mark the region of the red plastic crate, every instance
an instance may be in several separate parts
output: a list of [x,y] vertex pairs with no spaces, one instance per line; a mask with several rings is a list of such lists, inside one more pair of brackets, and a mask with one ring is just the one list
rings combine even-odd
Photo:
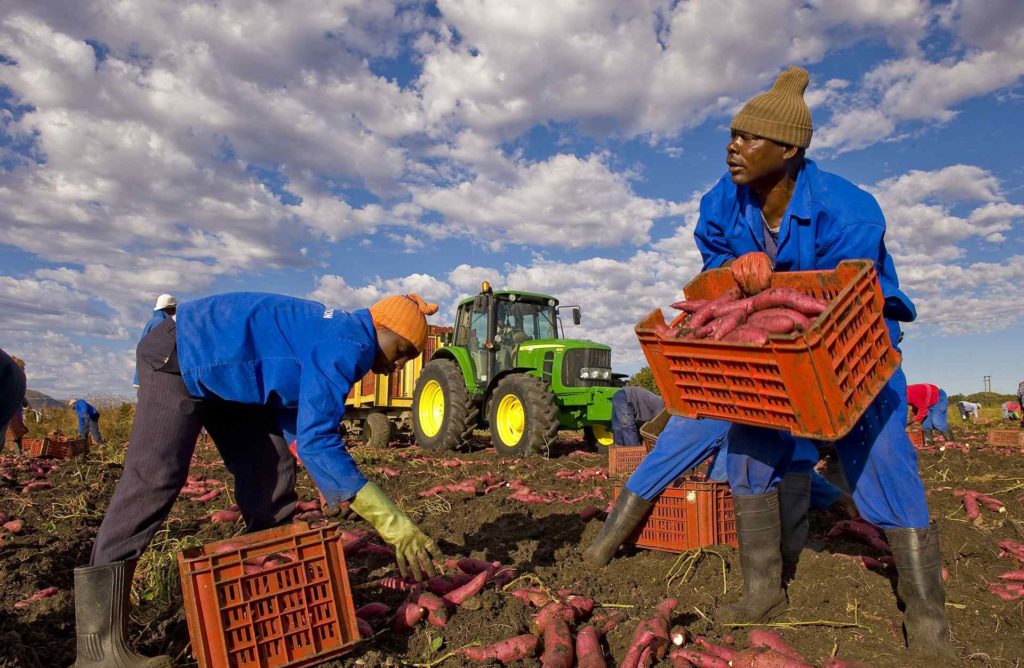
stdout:
[[23,452],[30,457],[50,457],[58,459],[66,459],[88,453],[88,442],[87,438],[73,439],[61,437],[53,438],[49,437],[37,438],[25,437],[22,442]]
[[989,429],[988,434],[988,444],[994,446],[1005,446],[1009,447],[1024,446],[1024,430]]
[[[805,333],[772,336],[765,346],[731,342],[660,338],[654,326],[665,322],[661,310],[654,310],[634,328],[670,413],[684,416],[717,418],[750,425],[785,430],[797,436],[833,441],[847,434],[900,365],[901,357],[890,344],[889,333],[882,317],[883,299],[872,262],[857,260],[843,262],[833,271],[773,273],[771,286],[795,288],[830,304]],[[687,299],[712,299],[736,284],[728,268],[701,273],[683,290]]]
[[923,431],[919,429],[915,429],[913,430],[907,430],[907,434],[913,446],[917,449],[923,448],[925,443]]
[[[312,666],[347,652],[359,638],[338,525],[310,528],[307,523],[299,523],[255,533],[179,552],[178,560],[186,617],[194,654],[201,668],[271,668]],[[245,562],[256,557],[282,552],[293,553],[296,560],[253,573],[245,573]],[[217,554],[217,549],[230,541],[245,545]]]
[[613,445],[608,448],[608,467],[609,475],[616,476],[628,476],[636,469],[650,450],[646,445],[634,446],[617,446]]
[[[737,536],[733,497],[728,484],[723,482],[683,481],[667,489],[659,496],[644,522],[626,541],[642,548],[672,552],[682,552],[708,546],[723,544],[737,546]],[[613,502],[617,497],[622,487],[617,485],[613,490]]]

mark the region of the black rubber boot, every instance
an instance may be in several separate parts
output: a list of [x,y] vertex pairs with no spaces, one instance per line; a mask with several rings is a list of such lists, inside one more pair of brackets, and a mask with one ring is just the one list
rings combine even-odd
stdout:
[[904,605],[904,625],[909,649],[914,656],[943,659],[953,665],[958,665],[958,659],[948,641],[949,630],[944,605],[944,588],[941,576],[941,561],[937,527],[933,524],[926,529],[891,529],[886,532],[898,573],[897,592]]
[[932,444],[933,440],[933,433],[931,429],[922,429],[925,444],[928,445]]
[[608,516],[597,539],[584,553],[584,559],[593,566],[602,567],[608,564],[618,549],[645,517],[654,504],[623,488]]
[[811,476],[807,473],[788,473],[778,484],[778,498],[781,528],[782,582],[784,588],[795,576],[800,555],[806,543],[809,531],[808,513],[810,505],[810,490]]
[[716,622],[724,624],[751,623],[764,623],[784,612],[788,606],[788,601],[782,582],[781,529],[778,492],[774,490],[763,495],[734,497],[740,559],[743,573],[744,593],[738,602],[718,608]]
[[135,565],[123,561],[101,566],[76,568],[74,572],[77,658],[73,668],[171,668],[173,662],[169,656],[147,658],[132,652],[127,645],[126,635],[131,579]]
[[953,437],[951,430],[947,430],[943,432],[940,432],[944,438],[946,442],[951,442],[954,440]]

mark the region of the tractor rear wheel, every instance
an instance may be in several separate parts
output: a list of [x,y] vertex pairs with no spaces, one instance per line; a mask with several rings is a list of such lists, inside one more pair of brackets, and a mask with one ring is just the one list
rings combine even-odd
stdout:
[[551,447],[557,439],[559,424],[554,396],[546,384],[539,379],[523,374],[512,374],[500,380],[490,400],[489,419],[492,442],[499,456],[510,455],[524,457],[534,453],[549,456]]
[[416,443],[427,449],[457,450],[471,438],[479,413],[468,391],[461,371],[456,362],[446,359],[437,359],[428,363],[423,369],[416,383],[412,407],[412,421]]
[[610,428],[602,425],[593,425],[584,428],[584,441],[588,448],[601,454],[607,454],[609,448],[613,442],[613,433]]
[[364,437],[368,446],[374,448],[387,448],[390,444],[393,434],[393,426],[385,413],[377,412],[368,414],[364,421],[363,430]]

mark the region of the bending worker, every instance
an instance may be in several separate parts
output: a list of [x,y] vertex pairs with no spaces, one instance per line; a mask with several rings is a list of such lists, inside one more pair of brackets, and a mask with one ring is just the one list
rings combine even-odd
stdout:
[[[0,445],[2,447],[4,438],[10,422],[14,428],[13,422],[22,409],[25,400],[26,386],[26,376],[19,361],[0,349]],[[15,442],[16,453],[21,454],[20,440],[16,437]]]
[[104,444],[99,429],[99,423],[100,413],[96,408],[84,399],[81,398],[69,400],[68,404],[76,414],[78,419],[78,438],[85,438],[87,434],[91,434],[94,442],[98,444]]
[[931,442],[933,429],[937,431],[948,441],[953,440],[947,417],[948,407],[948,400],[946,392],[937,386],[929,384],[915,384],[907,386],[907,401],[914,410],[912,421],[921,424],[926,442]]
[[959,401],[957,404],[962,421],[967,421],[970,417],[976,422],[980,416],[980,412],[981,404],[967,401]]
[[627,386],[615,393],[612,397],[612,420],[613,442],[614,446],[636,446],[642,444],[639,428],[659,414],[664,408],[664,401],[657,394],[636,386]]
[[[803,155],[812,137],[812,118],[803,97],[809,78],[805,70],[792,67],[780,74],[771,90],[751,99],[733,118],[726,156],[728,171],[702,199],[694,235],[706,270],[729,266],[741,284],[757,284],[761,279],[759,269],[766,256],[775,271],[833,270],[843,260],[866,259],[874,263],[884,301],[883,313],[893,347],[898,346],[900,324],[916,318],[916,308],[900,289],[893,260],[884,246],[885,219],[874,197],[843,178],[822,170]],[[949,644],[937,527],[931,521],[914,449],[906,432],[906,380],[899,368],[847,436],[833,442],[858,509],[866,520],[885,529],[898,573],[897,593],[905,605],[904,623],[908,644],[914,654],[958,660]],[[728,479],[734,495],[744,593],[736,604],[720,607],[716,614],[721,623],[761,623],[777,616],[788,607],[782,577],[779,482],[789,468],[796,445],[789,433],[735,424],[729,429]]]
[[[161,294],[156,300],[151,318],[144,327],[140,337],[140,341],[158,324],[165,319],[169,318],[173,318],[176,312],[177,304],[176,298],[169,294]],[[136,367],[133,383],[134,387],[138,388],[139,384],[139,376],[138,367]]]
[[[710,419],[693,419],[671,416],[652,449],[626,482],[596,540],[584,554],[586,560],[597,567],[606,565],[647,514],[660,494],[680,476],[696,467],[710,457],[714,458],[707,476],[710,481],[725,481],[727,476],[728,435],[732,423]],[[788,583],[795,575],[800,554],[806,542],[809,528],[807,513],[809,509],[821,511],[836,508],[851,518],[859,516],[851,497],[813,470],[819,458],[816,447],[806,439],[797,439],[794,461],[779,485],[780,511],[782,526],[781,541],[784,569],[784,580]]]
[[147,659],[131,652],[125,640],[128,598],[134,566],[163,522],[186,479],[197,436],[204,425],[235,479],[235,497],[249,532],[290,522],[297,499],[295,490],[296,462],[287,448],[294,434],[298,455],[321,493],[325,515],[337,515],[345,501],[394,548],[401,575],[434,575],[433,561],[443,558],[436,545],[358,469],[337,431],[350,387],[369,371],[387,375],[421,353],[427,341],[426,316],[438,310],[415,295],[390,296],[365,309],[347,313],[307,300],[263,293],[233,293],[213,296],[180,305],[176,319],[162,319],[138,345],[139,399],[122,475],[96,537],[89,566],[75,569],[75,602],[79,668],[106,666],[155,668],[172,665],[169,657]]

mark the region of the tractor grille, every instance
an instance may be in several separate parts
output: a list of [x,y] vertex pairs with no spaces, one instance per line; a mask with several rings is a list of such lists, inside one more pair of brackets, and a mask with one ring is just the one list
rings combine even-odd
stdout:
[[604,349],[571,349],[564,352],[562,367],[562,384],[567,387],[588,387],[609,386],[613,384],[612,380],[583,380],[579,378],[580,372],[583,368],[611,368],[611,351]]

